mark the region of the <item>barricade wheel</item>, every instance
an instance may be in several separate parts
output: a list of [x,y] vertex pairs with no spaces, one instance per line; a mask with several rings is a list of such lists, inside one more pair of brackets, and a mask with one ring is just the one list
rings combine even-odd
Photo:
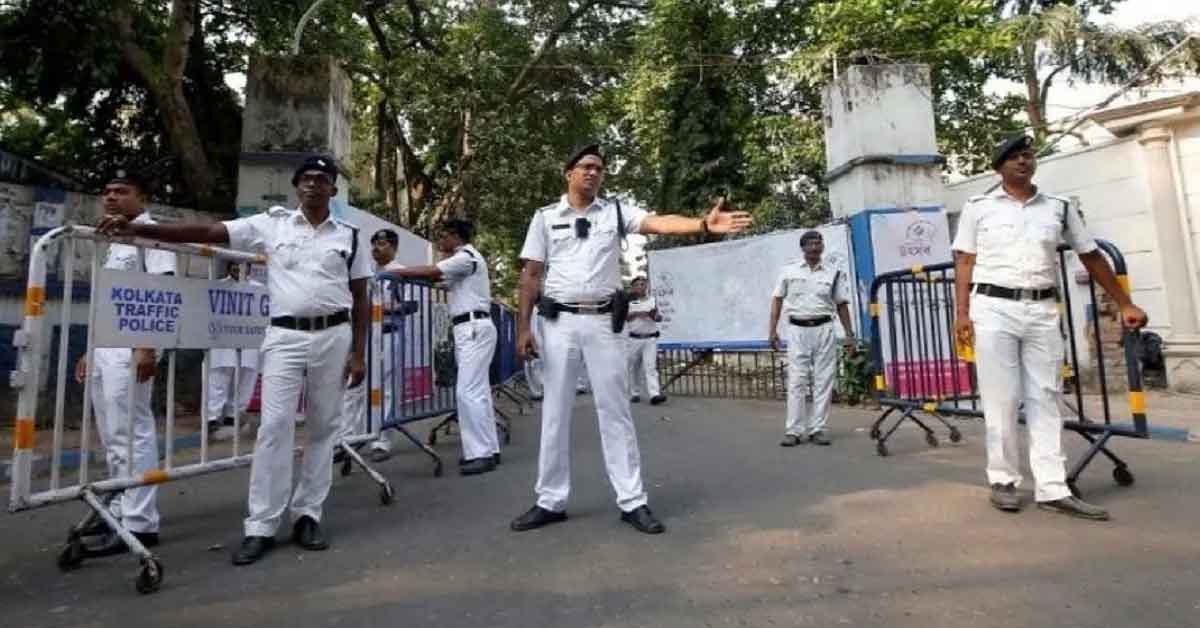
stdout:
[[441,477],[443,473],[443,465],[439,459],[435,464],[434,472],[433,473],[435,477]]
[[512,432],[511,428],[509,428],[504,430],[504,444],[506,445],[511,444],[512,436]]
[[870,431],[869,436],[871,440],[877,440],[880,438],[881,434],[880,430],[878,426],[873,426]]
[[1068,481],[1067,484],[1070,491],[1072,495],[1076,498],[1082,498],[1082,494],[1078,487],[1077,483],[1074,481]]
[[929,447],[936,448],[939,446],[939,442],[935,435],[931,432],[926,432],[925,438],[926,442]]
[[138,574],[135,585],[138,592],[142,594],[147,594],[155,592],[160,588],[163,578],[163,572],[161,563],[155,558],[150,557],[142,559],[141,567]]
[[1121,486],[1129,486],[1135,483],[1135,478],[1125,465],[1114,467],[1112,474],[1116,483]]
[[343,478],[352,474],[353,468],[353,460],[348,454],[345,459],[341,462],[340,474]]
[[886,444],[881,441],[877,443],[876,449],[879,456],[884,457],[888,456],[889,454]]
[[59,554],[57,560],[57,565],[61,571],[70,571],[76,569],[82,564],[85,554],[81,539],[77,537],[69,539]]
[[390,484],[385,482],[381,487],[380,496],[380,501],[381,505],[386,506],[391,504],[393,500],[394,494],[393,490]]
[[437,442],[437,430],[435,429],[430,431],[430,433],[427,439],[427,444],[431,447],[436,446]]
[[962,435],[960,431],[956,428],[951,428],[949,434],[949,438],[952,443],[959,443],[962,439]]

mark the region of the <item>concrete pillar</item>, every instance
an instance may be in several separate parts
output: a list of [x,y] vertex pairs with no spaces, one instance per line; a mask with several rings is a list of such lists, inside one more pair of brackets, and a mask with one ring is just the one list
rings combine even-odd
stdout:
[[1187,245],[1184,239],[1189,235],[1188,226],[1182,222],[1176,183],[1174,178],[1171,160],[1171,134],[1167,129],[1152,126],[1141,130],[1138,139],[1142,149],[1151,201],[1151,211],[1160,249],[1160,258],[1164,261],[1162,273],[1169,316],[1170,332],[1164,343],[1164,352],[1169,386],[1174,390],[1187,391],[1200,391],[1200,326],[1187,263]]
[[[314,153],[332,155],[344,170],[351,154],[351,80],[332,57],[256,56],[251,59],[247,78],[241,153],[239,163],[237,206],[239,215],[252,215],[274,205],[295,206],[297,201],[291,179],[294,169],[307,156]],[[347,206],[349,177],[338,181],[338,201]]]

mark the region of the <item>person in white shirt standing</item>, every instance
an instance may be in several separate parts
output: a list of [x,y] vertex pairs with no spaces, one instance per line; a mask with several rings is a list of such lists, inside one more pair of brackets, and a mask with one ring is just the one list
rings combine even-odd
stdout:
[[[793,447],[807,441],[819,445],[831,445],[826,430],[837,364],[837,342],[833,320],[835,312],[845,333],[844,343],[847,351],[853,351],[855,346],[848,305],[850,300],[849,283],[840,270],[822,260],[824,249],[823,238],[819,232],[810,230],[801,235],[800,244],[804,259],[784,266],[773,293],[770,314],[769,342],[774,350],[779,350],[780,341],[778,330],[781,313],[787,316],[788,388],[786,432],[780,446]],[[806,400],[811,385],[813,404],[809,407]]]
[[[723,212],[723,199],[704,217],[657,215],[598,196],[604,178],[605,160],[599,144],[591,143],[572,153],[563,170],[567,191],[560,200],[537,211],[532,218],[520,256],[525,261],[521,275],[517,349],[521,360],[541,355],[545,366],[545,388],[535,505],[509,524],[514,531],[527,531],[567,519],[565,510],[570,491],[569,437],[574,391],[580,369],[585,367],[592,386],[608,477],[615,491],[621,519],[643,533],[658,534],[666,529],[649,509],[641,475],[640,458],[627,388],[626,344],[619,332],[625,321],[619,305],[621,239],[625,233],[678,235],[739,232],[753,221],[747,212]],[[544,345],[539,347],[529,326],[536,299],[544,323]],[[536,298],[544,286],[542,299]]]
[[[110,477],[136,476],[158,468],[158,448],[155,417],[151,405],[153,380],[157,372],[158,355],[153,348],[97,348],[93,350],[94,363],[89,370],[85,353],[76,364],[76,378],[81,384],[87,376],[92,378],[90,390],[98,430],[105,452]],[[116,217],[131,224],[148,225],[155,223],[145,206],[150,192],[150,180],[134,169],[118,169],[105,187],[102,198],[105,219]],[[160,517],[157,505],[157,487],[150,485],[126,490],[109,504],[115,518],[146,547],[158,545]],[[140,256],[137,247],[117,243],[109,244],[104,263],[104,269],[172,276],[177,271],[174,253],[154,249],[146,250]],[[89,553],[98,556],[128,552],[128,546],[110,530]],[[133,461],[128,460],[129,442],[133,438]],[[129,389],[134,387],[133,408],[129,406]],[[133,414],[133,434],[129,433],[128,417]],[[131,362],[136,365],[136,375],[131,377]]]
[[991,193],[970,198],[961,213],[952,248],[955,252],[956,339],[961,346],[974,346],[978,383],[986,427],[987,473],[993,507],[1014,513],[1022,508],[1016,488],[1021,482],[1017,425],[1020,407],[1023,403],[1029,439],[1030,466],[1035,482],[1035,500],[1041,509],[1093,520],[1107,520],[1108,512],[1073,496],[1066,482],[1065,460],[1061,443],[1062,421],[1059,404],[1064,346],[1057,303],[1057,248],[1062,241],[1069,244],[1089,273],[1119,306],[1123,325],[1137,329],[1147,324],[1147,314],[1131,302],[1076,211],[1071,211],[1068,200],[1043,193],[1032,181],[1037,163],[1031,137],[1019,136],[1001,142],[993,154],[992,167],[1001,176],[1001,185]]
[[[292,178],[301,204],[296,210],[277,206],[251,217],[212,224],[152,225],[110,216],[97,229],[108,235],[134,235],[171,242],[228,243],[231,248],[266,253],[268,261],[268,289],[271,319],[260,351],[263,358],[263,407],[251,469],[247,517],[244,522],[244,538],[231,559],[236,566],[257,562],[272,548],[281,519],[290,506],[293,523],[293,542],[305,549],[318,552],[329,547],[319,523],[332,480],[332,449],[339,433],[344,389],[361,385],[365,375],[365,345],[370,314],[367,287],[371,273],[367,256],[358,251],[358,229],[332,216],[329,200],[337,194],[338,167],[331,157],[308,157],[296,170]],[[307,389],[305,429],[307,436],[299,482],[292,491],[296,410],[303,384]]]
[[660,335],[657,325],[662,319],[658,311],[654,297],[648,295],[648,285],[646,276],[638,276],[631,283],[632,299],[629,304],[626,327],[628,338],[628,352],[631,402],[640,402],[641,383],[644,381],[650,404],[657,405],[666,401],[666,396],[661,394],[657,366],[657,340]]
[[[253,394],[259,371],[259,351],[252,349],[242,349],[214,348],[209,351],[208,362],[209,366],[206,417],[209,427],[209,436],[215,440],[232,440],[235,421],[233,416],[238,415],[245,427],[245,414]],[[219,281],[236,282],[240,280],[240,264],[228,261],[226,276]],[[250,277],[245,283],[256,286],[263,285]]]
[[442,226],[437,246],[446,258],[432,266],[421,266],[385,271],[388,275],[404,278],[421,278],[437,281],[445,280],[449,288],[449,310],[453,332],[457,365],[456,398],[463,454],[460,470],[461,475],[473,475],[493,471],[501,459],[489,373],[498,335],[491,317],[490,283],[487,262],[471,242],[474,228],[472,223],[461,220],[448,220]]

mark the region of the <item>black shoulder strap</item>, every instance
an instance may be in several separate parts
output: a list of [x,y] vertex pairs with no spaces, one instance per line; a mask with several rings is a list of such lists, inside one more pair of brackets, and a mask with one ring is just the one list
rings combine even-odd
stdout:
[[461,249],[470,257],[472,258],[472,269],[471,274],[475,273],[477,269],[476,255],[467,248],[465,247]]
[[619,240],[619,244],[623,246],[626,242],[626,229],[623,218],[623,215],[619,199],[614,199],[616,207],[617,217],[618,223],[617,228]]
[[836,302],[837,289],[838,283],[840,279],[841,273],[840,269],[835,270],[835,276],[832,282],[831,287],[831,299]]
[[1070,205],[1067,201],[1059,199],[1063,207],[1063,213],[1061,223],[1061,230],[1064,238],[1069,228],[1068,224],[1069,214],[1071,210]]
[[350,271],[353,267],[357,252],[358,246],[359,229],[351,226],[352,238],[350,254],[347,260],[347,270]]

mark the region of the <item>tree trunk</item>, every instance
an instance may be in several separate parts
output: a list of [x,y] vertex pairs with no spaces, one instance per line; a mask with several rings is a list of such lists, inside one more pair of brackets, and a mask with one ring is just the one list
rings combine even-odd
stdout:
[[1048,131],[1045,118],[1045,104],[1042,100],[1041,83],[1038,76],[1037,53],[1037,41],[1023,41],[1020,46],[1022,73],[1027,95],[1026,111],[1029,124],[1033,131],[1035,139],[1040,143],[1046,136]]

